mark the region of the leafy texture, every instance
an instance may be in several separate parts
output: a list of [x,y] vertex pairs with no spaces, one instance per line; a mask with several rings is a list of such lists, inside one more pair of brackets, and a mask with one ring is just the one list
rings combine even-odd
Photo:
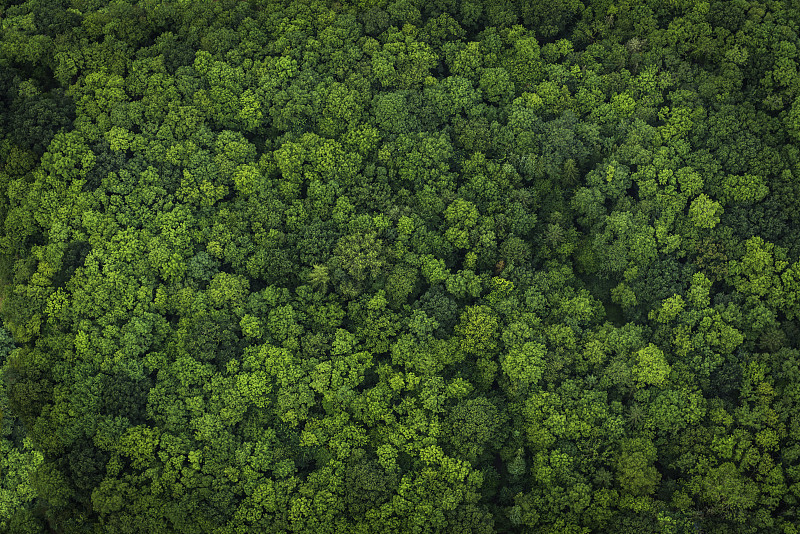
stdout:
[[91,1],[27,0],[0,4],[0,532],[29,534],[456,533],[798,533],[800,520],[800,83],[797,3],[780,1],[412,0]]

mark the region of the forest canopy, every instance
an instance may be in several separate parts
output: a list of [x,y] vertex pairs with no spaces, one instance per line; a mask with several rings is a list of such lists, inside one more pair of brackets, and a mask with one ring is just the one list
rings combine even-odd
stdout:
[[787,0],[112,0],[0,0],[0,531],[13,534],[492,533],[799,533],[800,517],[800,5]]

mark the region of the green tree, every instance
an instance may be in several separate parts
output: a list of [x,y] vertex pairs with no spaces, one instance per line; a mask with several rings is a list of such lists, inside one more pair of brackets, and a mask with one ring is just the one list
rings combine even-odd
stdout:
[[653,463],[657,457],[657,452],[652,442],[644,438],[632,438],[623,440],[617,461],[617,479],[623,492],[635,495],[648,495],[653,493],[661,479],[661,475],[653,465]]
[[694,225],[700,228],[707,229],[713,228],[720,222],[720,215],[724,212],[719,203],[715,202],[705,195],[701,193],[691,204],[689,214]]

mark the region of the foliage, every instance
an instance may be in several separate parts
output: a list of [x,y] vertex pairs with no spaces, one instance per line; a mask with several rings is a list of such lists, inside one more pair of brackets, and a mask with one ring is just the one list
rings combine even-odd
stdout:
[[0,480],[0,533],[374,533],[797,532],[800,527],[800,152],[800,83],[797,3],[776,1],[434,0],[183,1],[22,0],[0,4]]

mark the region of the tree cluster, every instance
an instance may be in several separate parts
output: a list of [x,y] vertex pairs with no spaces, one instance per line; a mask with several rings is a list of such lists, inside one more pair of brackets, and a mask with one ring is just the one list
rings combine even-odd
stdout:
[[0,422],[0,531],[17,534],[472,533],[781,533],[800,532],[800,223],[800,6],[787,0],[176,0],[0,0]]

